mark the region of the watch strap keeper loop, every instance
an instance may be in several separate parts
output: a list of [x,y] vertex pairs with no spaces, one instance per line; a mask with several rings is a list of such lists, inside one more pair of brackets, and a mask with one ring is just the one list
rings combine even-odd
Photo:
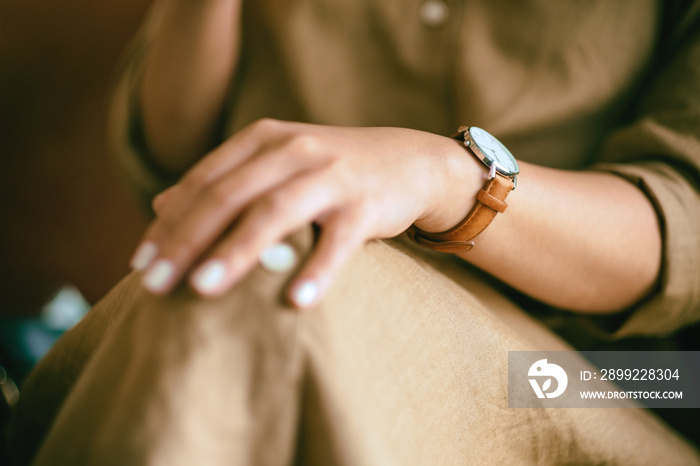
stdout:
[[488,192],[483,189],[481,189],[477,195],[477,200],[486,206],[502,214],[507,208],[507,203],[495,197]]

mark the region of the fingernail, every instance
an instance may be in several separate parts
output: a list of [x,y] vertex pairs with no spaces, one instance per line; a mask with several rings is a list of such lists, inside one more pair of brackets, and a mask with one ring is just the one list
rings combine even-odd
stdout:
[[169,261],[160,259],[147,272],[143,279],[143,284],[146,289],[153,292],[159,292],[164,290],[169,284],[174,274],[175,270],[173,264]]
[[295,289],[293,293],[293,299],[295,304],[299,307],[308,307],[314,303],[318,295],[319,290],[317,284],[312,281],[308,280],[300,283]]
[[289,271],[295,265],[296,259],[296,254],[293,248],[289,244],[283,243],[277,243],[267,248],[260,253],[259,259],[262,266],[267,270],[271,272],[282,273]]
[[142,271],[146,269],[151,262],[157,255],[157,247],[155,243],[149,241],[144,243],[140,245],[134,254],[130,262],[131,268],[137,271]]
[[225,276],[226,274],[226,267],[223,261],[219,260],[211,260],[197,270],[192,279],[193,286],[200,292],[205,294],[216,290]]

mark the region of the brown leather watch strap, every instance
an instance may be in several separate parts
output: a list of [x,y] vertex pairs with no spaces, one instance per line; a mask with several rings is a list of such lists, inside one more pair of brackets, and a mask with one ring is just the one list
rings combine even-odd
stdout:
[[493,179],[488,181],[478,193],[475,205],[463,221],[449,230],[438,233],[429,233],[412,226],[408,231],[409,236],[420,245],[442,252],[447,252],[451,253],[467,251],[473,248],[474,244],[471,240],[477,236],[490,224],[497,214],[505,211],[507,207],[505,199],[514,187],[513,181],[509,178],[497,175]]

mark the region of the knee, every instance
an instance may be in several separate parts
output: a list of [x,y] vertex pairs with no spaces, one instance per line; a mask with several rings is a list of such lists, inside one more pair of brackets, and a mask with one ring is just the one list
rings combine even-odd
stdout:
[[140,289],[124,318],[126,324],[135,335],[136,340],[154,342],[154,338],[166,345],[170,344],[182,351],[201,346],[204,341],[209,348],[219,342],[245,341],[274,346],[294,345],[296,324],[298,315],[285,298],[285,289],[313,248],[313,232],[309,226],[284,240],[295,250],[297,258],[296,265],[292,270],[282,273],[270,271],[258,265],[226,294],[215,298],[203,298],[185,285],[170,295],[163,297],[152,295]]

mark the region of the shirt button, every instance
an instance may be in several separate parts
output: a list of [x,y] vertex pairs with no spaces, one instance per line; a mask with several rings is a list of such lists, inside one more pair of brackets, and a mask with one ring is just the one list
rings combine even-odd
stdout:
[[432,27],[437,27],[443,25],[447,19],[449,11],[447,4],[442,0],[427,0],[420,6],[419,13],[420,20],[427,26]]

